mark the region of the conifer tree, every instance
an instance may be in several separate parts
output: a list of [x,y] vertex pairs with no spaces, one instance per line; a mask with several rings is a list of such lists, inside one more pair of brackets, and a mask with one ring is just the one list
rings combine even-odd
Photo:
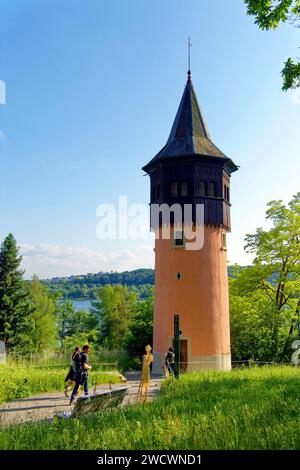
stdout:
[[29,295],[23,277],[24,272],[20,269],[20,265],[22,258],[19,254],[19,250],[12,234],[10,233],[3,242],[0,248],[0,340],[4,341],[6,347],[8,351],[21,352],[29,352],[31,345],[30,337],[31,309],[29,301]]

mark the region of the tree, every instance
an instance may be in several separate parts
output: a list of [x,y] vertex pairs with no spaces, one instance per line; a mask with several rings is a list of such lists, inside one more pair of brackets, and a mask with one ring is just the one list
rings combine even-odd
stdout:
[[110,285],[106,285],[98,290],[98,300],[93,302],[92,303],[92,313],[98,323],[99,341],[102,345],[112,349],[121,347],[127,330],[134,311],[134,306],[137,296],[134,292],[130,292],[126,286],[118,285],[114,286]]
[[[272,227],[268,230],[258,228],[255,234],[248,234],[245,239],[246,243],[245,248],[247,252],[254,253],[255,257],[251,271],[243,281],[243,271],[240,279],[245,293],[250,293],[258,289],[264,294],[266,301],[270,302],[277,313],[276,320],[273,325],[272,346],[274,355],[278,354],[281,359],[285,357],[297,326],[299,327],[300,305],[300,192],[292,198],[287,207],[282,201],[270,201],[266,215],[266,220],[272,223]],[[280,353],[278,348],[279,330],[283,314],[286,322],[286,340]]]
[[65,337],[62,343],[63,349],[65,350],[74,351],[74,348],[77,346],[81,348],[83,344],[88,344],[93,347],[93,344],[96,343],[97,339],[97,331],[95,330],[91,330],[87,332],[83,332],[75,333],[73,335]]
[[[299,27],[300,15],[300,0],[244,0],[247,6],[247,14],[255,17],[255,23],[263,30],[275,29],[279,26],[280,22],[285,22],[290,21],[290,23]],[[288,58],[284,65],[282,72],[283,80],[282,90],[286,91],[290,89],[300,87],[300,62],[295,62],[292,58]]]
[[56,310],[56,300],[54,296],[50,294],[47,288],[39,280],[37,276],[34,276],[29,290],[32,308],[31,322],[32,322],[31,336],[33,352],[38,353],[51,348],[57,344],[57,327],[55,314]]
[[61,302],[57,310],[57,316],[58,332],[61,344],[64,348],[68,348],[71,345],[81,345],[85,343],[91,343],[96,341],[97,337],[97,327],[98,323],[94,315],[93,315],[87,310],[76,311],[71,300],[66,300]]
[[58,333],[61,343],[65,338],[74,334],[74,330],[73,325],[76,312],[73,304],[71,300],[63,300],[58,307],[56,314],[57,319]]
[[[232,357],[233,361],[242,361],[252,359],[256,361],[270,362],[277,358],[277,353],[283,349],[287,335],[287,329],[286,312],[282,311],[278,312],[273,303],[266,299],[264,292],[253,285],[253,267],[246,267],[239,271],[234,278],[229,278],[230,308],[231,346]],[[277,336],[276,345],[273,344],[274,340],[274,325],[277,324]]]
[[29,295],[24,282],[23,277],[24,272],[20,269],[20,265],[22,258],[19,254],[19,250],[12,234],[9,234],[2,243],[0,250],[0,340],[4,341],[6,348],[10,351],[27,353],[31,347],[30,333],[31,321],[31,309],[29,299]]
[[141,358],[145,351],[145,346],[148,344],[152,345],[153,339],[153,299],[152,295],[148,295],[146,300],[138,300],[135,306],[134,313],[130,322],[129,327],[125,335],[123,344],[127,352],[130,360],[131,359]]

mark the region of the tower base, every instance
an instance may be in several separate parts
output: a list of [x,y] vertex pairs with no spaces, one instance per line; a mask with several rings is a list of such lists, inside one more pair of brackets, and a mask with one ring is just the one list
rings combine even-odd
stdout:
[[[191,356],[191,357],[187,365],[182,365],[184,372],[213,370],[218,371],[231,371],[231,354],[229,353],[227,354],[219,354],[207,356]],[[167,353],[155,352],[154,350],[154,361],[152,369],[152,374],[162,374],[163,370],[162,367],[164,362],[165,354]]]

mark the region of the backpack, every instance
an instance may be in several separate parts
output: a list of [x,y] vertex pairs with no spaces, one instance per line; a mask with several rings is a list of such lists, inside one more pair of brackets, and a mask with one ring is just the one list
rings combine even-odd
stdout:
[[83,368],[82,359],[84,353],[82,352],[80,352],[74,359],[74,364],[76,373],[77,372],[82,372],[86,370]]
[[165,358],[166,363],[174,363],[175,361],[175,356],[174,352],[168,351],[168,353],[166,355],[166,360]]
[[80,385],[83,385],[87,377],[87,369],[86,371],[83,367],[82,360],[83,352],[82,352],[77,356],[76,361],[76,372],[77,380],[79,381]]

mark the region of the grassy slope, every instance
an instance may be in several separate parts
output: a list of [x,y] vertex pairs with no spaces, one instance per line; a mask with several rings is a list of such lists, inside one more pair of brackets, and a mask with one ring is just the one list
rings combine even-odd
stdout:
[[[64,380],[68,371],[66,368],[59,366],[56,368],[51,368],[43,367],[35,368],[27,366],[12,367],[0,366],[0,403],[18,398],[24,398],[38,393],[56,391],[64,389]],[[105,383],[116,383],[121,382],[116,374],[111,374],[101,371],[91,371],[89,374],[89,381],[91,386],[96,383],[98,384]]]
[[164,384],[161,398],[147,405],[135,405],[79,420],[61,421],[56,420],[51,424],[38,424],[24,425],[3,430],[0,434],[0,449],[188,449],[300,449],[300,369],[287,367],[257,368],[242,370],[236,370],[231,373],[216,373],[188,374],[177,381],[169,381]]

